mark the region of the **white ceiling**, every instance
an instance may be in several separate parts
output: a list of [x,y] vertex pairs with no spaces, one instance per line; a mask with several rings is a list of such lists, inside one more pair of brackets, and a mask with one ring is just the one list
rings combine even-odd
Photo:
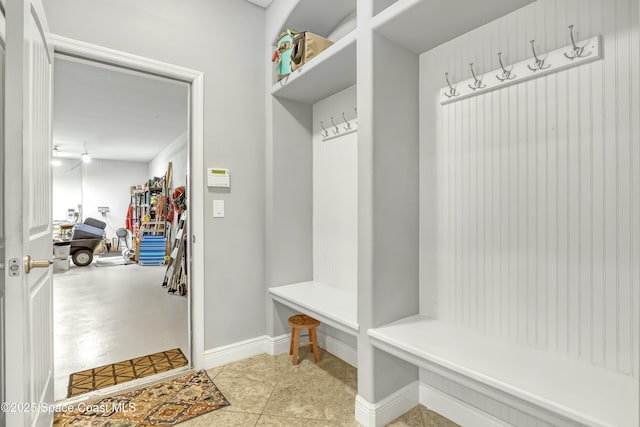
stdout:
[[79,158],[84,149],[84,142],[92,158],[128,161],[149,162],[164,148],[187,130],[188,122],[188,84],[60,56],[55,59],[54,74],[53,143],[58,148],[60,157]]
[[257,5],[262,7],[265,8],[269,6],[271,4],[272,0],[247,0],[250,2]]

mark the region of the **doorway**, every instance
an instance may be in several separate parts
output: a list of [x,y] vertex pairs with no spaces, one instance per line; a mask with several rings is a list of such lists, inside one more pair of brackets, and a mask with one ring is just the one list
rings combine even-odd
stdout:
[[[57,53],[55,60],[53,127],[53,211],[55,248],[54,301],[54,357],[55,399],[60,400],[82,394],[82,378],[89,374],[98,376],[100,367],[127,362],[144,369],[133,369],[147,374],[159,372],[156,366],[149,367],[146,360],[155,360],[151,355],[167,354],[168,368],[174,368],[176,350],[183,355],[188,366],[191,359],[188,282],[182,282],[181,292],[171,292],[175,269],[168,275],[167,263],[187,266],[186,262],[171,257],[173,247],[188,243],[175,240],[181,227],[186,238],[183,208],[173,197],[178,189],[188,187],[190,118],[189,83]],[[131,375],[127,372],[119,377],[100,377],[100,387],[119,385]],[[145,242],[155,240],[155,249],[145,251]],[[84,231],[99,234],[98,238],[82,236]],[[88,256],[78,258],[77,244]],[[72,379],[80,379],[79,388],[72,384]]]

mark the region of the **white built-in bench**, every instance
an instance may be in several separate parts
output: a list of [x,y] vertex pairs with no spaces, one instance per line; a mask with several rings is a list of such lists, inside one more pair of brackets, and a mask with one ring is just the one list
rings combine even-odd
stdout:
[[635,427],[639,426],[638,411],[638,380],[603,368],[555,354],[508,343],[448,323],[423,316],[417,315],[374,329],[370,329],[368,333],[374,346],[410,363],[427,369],[440,368],[493,388],[584,425],[592,426]]
[[359,328],[357,321],[357,294],[353,293],[315,281],[311,281],[270,288],[269,293],[274,300],[299,312],[310,315],[325,324],[350,335],[357,335]]

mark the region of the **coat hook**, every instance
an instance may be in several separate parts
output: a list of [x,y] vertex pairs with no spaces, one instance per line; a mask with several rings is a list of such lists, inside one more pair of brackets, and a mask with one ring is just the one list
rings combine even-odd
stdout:
[[345,131],[347,131],[351,130],[351,125],[348,121],[345,116],[345,114],[343,111],[342,116],[344,121],[347,126],[344,127]]
[[470,89],[474,90],[481,89],[485,88],[487,86],[482,84],[482,78],[478,79],[474,71],[474,66],[473,68],[474,63],[470,63],[470,65],[471,73],[474,79],[474,83],[469,85],[468,85]]
[[444,93],[447,98],[450,98],[459,96],[459,94],[456,89],[456,87],[452,86],[449,79],[448,74],[450,73],[446,72],[445,75],[446,80],[449,88],[449,91]]
[[333,117],[331,117],[331,120],[332,124],[335,128],[335,130],[333,131],[335,135],[339,134],[340,132],[338,126],[336,125]]
[[584,53],[584,46],[580,47],[576,44],[573,31],[574,25],[569,25],[570,35],[572,46],[573,48],[571,53],[564,53],[565,57],[571,60],[578,58],[590,56],[592,52]]
[[323,134],[322,132],[322,136],[325,138],[327,138],[329,136],[329,132],[325,129],[323,122],[321,121],[320,123],[322,128],[324,132]]
[[502,75],[496,75],[497,79],[502,82],[515,79],[516,75],[512,75],[513,67],[510,69],[506,69],[506,68],[503,63],[502,58],[502,52],[498,52],[498,56],[500,65],[502,70]]
[[539,58],[536,52],[535,47],[535,40],[530,41],[535,61],[533,65],[527,65],[527,66],[530,70],[534,72],[542,70],[547,69],[551,66],[547,64],[545,67],[545,63],[546,59],[543,59]]
[[354,107],[355,117],[355,122],[356,126],[358,123],[358,119],[357,121],[358,114],[357,107]]

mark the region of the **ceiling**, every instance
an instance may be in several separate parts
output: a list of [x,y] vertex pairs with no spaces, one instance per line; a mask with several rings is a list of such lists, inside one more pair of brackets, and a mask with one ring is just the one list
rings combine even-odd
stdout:
[[257,5],[262,7],[265,8],[269,6],[271,4],[272,0],[247,0],[250,2]]
[[184,83],[62,56],[58,56],[54,63],[53,145],[58,147],[60,157],[79,158],[85,147],[92,158],[127,161],[148,162],[179,136],[188,130],[188,85]]

